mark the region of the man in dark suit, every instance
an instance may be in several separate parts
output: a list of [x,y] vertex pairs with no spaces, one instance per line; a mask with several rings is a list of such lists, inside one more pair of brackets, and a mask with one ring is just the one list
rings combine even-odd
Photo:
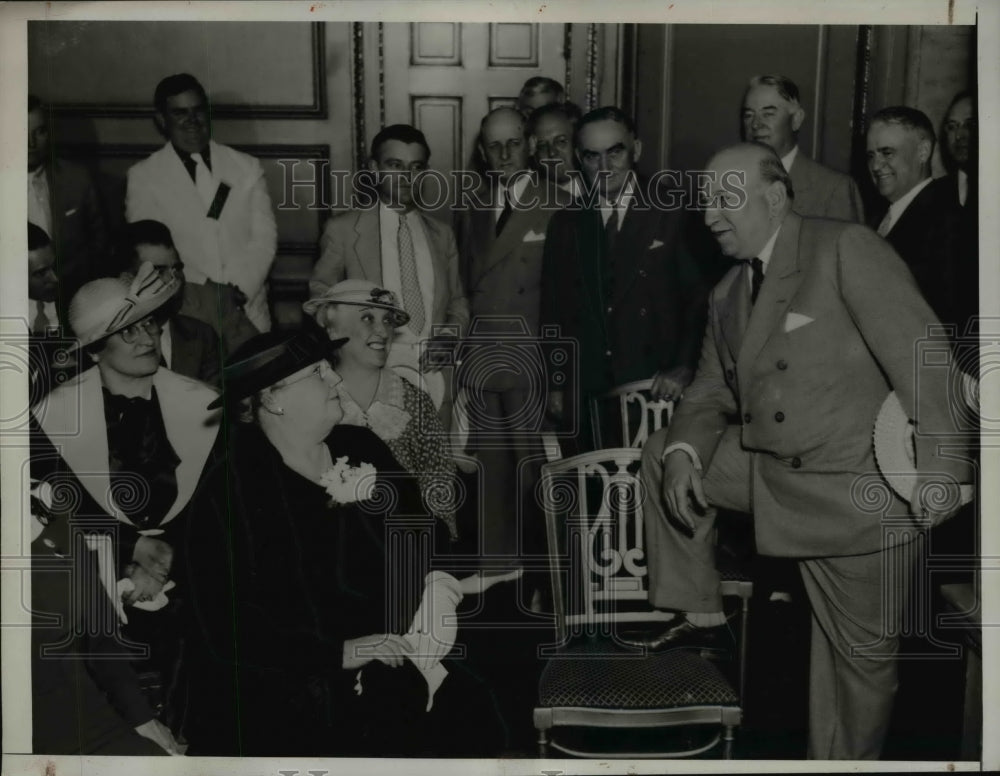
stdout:
[[74,376],[78,370],[78,361],[70,350],[69,333],[62,323],[66,313],[57,306],[59,291],[59,280],[55,271],[56,260],[48,234],[40,227],[28,221],[28,249],[29,349],[31,357],[29,367],[29,389],[32,403],[37,402],[55,386]]
[[871,119],[867,135],[868,167],[876,187],[886,202],[885,209],[875,213],[871,224],[890,244],[908,265],[920,289],[940,320],[946,323],[957,322],[959,227],[955,196],[946,179],[931,179],[931,161],[935,140],[934,129],[928,117],[919,110],[905,106],[891,106],[876,112]]
[[978,256],[978,128],[974,94],[965,90],[954,97],[945,116],[943,124],[941,155],[948,173],[945,180],[954,196],[952,204],[958,214],[958,255],[956,313],[960,334],[965,332],[971,319],[979,313]]
[[106,259],[108,246],[106,222],[97,190],[87,170],[79,165],[57,158],[51,153],[47,109],[37,97],[28,95],[28,221],[42,228],[50,236],[56,264],[55,270],[60,282],[59,303],[64,310],[79,286],[106,270],[100,263]]
[[[426,170],[431,152],[423,132],[409,125],[398,124],[383,128],[372,141],[368,170],[376,177],[372,201],[365,202],[359,197],[355,208],[329,219],[320,241],[321,254],[310,279],[310,296],[317,297],[344,279],[364,279],[394,292],[410,316],[410,322],[396,333],[387,364],[431,396],[446,431],[451,428],[452,402],[450,371],[427,357],[432,351],[441,356],[466,332],[469,324],[469,304],[459,276],[459,258],[453,229],[420,209],[415,176]],[[438,332],[440,326],[451,327],[452,335]]]
[[795,194],[794,211],[804,216],[831,218],[864,223],[861,195],[856,184],[849,176],[821,165],[804,154],[798,146],[798,134],[807,114],[801,104],[797,85],[783,74],[758,75],[750,80],[742,102],[742,136],[745,141],[763,142],[775,150],[790,175]]
[[542,272],[541,323],[558,325],[562,336],[577,341],[579,358],[576,383],[571,389],[550,385],[549,414],[564,418],[574,412],[580,420],[582,448],[588,449],[586,405],[589,399],[625,382],[654,378],[653,396],[678,399],[693,375],[705,313],[704,290],[700,275],[681,240],[682,213],[679,208],[667,208],[668,200],[647,190],[648,182],[635,176],[634,165],[641,153],[641,142],[636,136],[633,120],[617,107],[604,107],[584,115],[576,127],[575,150],[588,188],[578,204],[553,214],[546,237]]
[[221,360],[218,336],[213,328],[202,321],[179,312],[183,301],[184,266],[180,261],[168,228],[159,221],[142,220],[126,224],[123,239],[123,261],[125,270],[135,275],[142,262],[148,262],[160,270],[161,274],[176,276],[180,279],[182,286],[176,297],[162,308],[161,348],[164,365],[174,372],[218,387],[221,371]]
[[[792,211],[793,188],[779,158],[770,148],[754,142],[722,150],[707,165],[714,178],[704,220],[726,255],[740,261],[710,293],[708,320],[697,375],[678,406],[669,428],[653,434],[643,449],[641,476],[645,489],[644,516],[649,562],[649,600],[655,607],[682,612],[663,633],[629,642],[660,650],[706,643],[725,623],[714,560],[714,520],[717,507],[753,513],[757,547],[760,554],[797,558],[813,614],[810,678],[809,757],[820,759],[878,758],[892,711],[901,610],[914,557],[908,538],[954,514],[959,505],[959,485],[973,475],[966,459],[941,453],[941,443],[959,440],[950,412],[947,369],[927,370],[917,378],[914,368],[915,345],[937,321],[904,264],[886,243],[862,226],[832,220],[803,218]],[[891,389],[918,424],[913,498],[907,505],[878,476],[872,445],[872,424]],[[882,515],[911,516],[903,531],[892,533],[883,527]],[[746,175],[742,192],[724,181],[734,172]],[[884,505],[866,501],[875,488]]]

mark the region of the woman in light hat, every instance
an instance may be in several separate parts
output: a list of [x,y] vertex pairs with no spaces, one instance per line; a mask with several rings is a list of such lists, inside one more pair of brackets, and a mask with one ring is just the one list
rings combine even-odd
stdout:
[[334,367],[342,380],[340,392],[345,424],[364,426],[371,429],[386,443],[403,466],[418,479],[424,497],[436,515],[447,524],[453,539],[457,537],[455,491],[456,467],[449,451],[447,433],[428,394],[386,366],[396,329],[409,322],[409,316],[399,305],[394,293],[362,279],[348,279],[334,285],[321,295],[304,302],[303,307],[332,338],[348,337],[348,343],[337,352]]
[[[150,645],[151,653],[147,666],[168,682],[179,648],[177,612],[185,591],[176,587],[180,528],[207,461],[217,455],[218,413],[205,409],[217,392],[203,384],[161,368],[159,309],[180,289],[176,277],[161,275],[152,265],[143,264],[132,279],[102,278],[83,285],[70,301],[68,320],[92,366],[52,391],[32,409],[32,422],[38,430],[32,449],[32,478],[50,482],[62,496],[54,510],[83,528],[88,548],[100,557],[101,578],[127,640]],[[124,714],[136,724],[151,712],[140,696],[132,695]],[[170,698],[161,717],[170,715]]]
[[[233,353],[223,372],[224,395],[213,404],[227,406],[229,457],[213,464],[195,505],[199,520],[189,522],[188,559],[194,618],[188,639],[202,645],[190,664],[192,676],[186,733],[192,755],[291,756],[446,754],[482,739],[483,731],[498,732],[485,711],[493,703],[469,675],[464,661],[442,661],[454,642],[454,626],[440,626],[464,595],[479,592],[504,577],[459,579],[440,570],[448,541],[446,528],[427,515],[416,479],[405,472],[385,443],[367,428],[342,424],[339,378],[326,360],[348,344],[314,329],[294,334],[269,333],[256,336]],[[430,572],[434,544],[438,551]]]

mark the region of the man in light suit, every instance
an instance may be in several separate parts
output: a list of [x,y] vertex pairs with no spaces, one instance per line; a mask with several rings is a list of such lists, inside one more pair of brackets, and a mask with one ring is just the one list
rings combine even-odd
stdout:
[[98,192],[90,175],[84,167],[58,158],[51,154],[47,108],[36,96],[28,95],[28,221],[42,228],[50,237],[55,260],[55,272],[59,279],[59,306],[64,312],[76,289],[102,271],[101,262],[107,259],[108,230]]
[[[198,380],[217,388],[221,374],[220,339],[211,326],[202,321],[179,312],[184,295],[180,293],[157,312],[161,322],[160,348],[163,366],[178,374]],[[122,246],[124,270],[133,275],[137,274],[142,264],[147,263],[158,269],[165,282],[177,277],[183,288],[185,284],[184,265],[180,261],[169,231],[164,224],[150,219],[130,223],[125,226]]]
[[126,216],[128,221],[151,219],[167,224],[186,267],[185,312],[200,316],[224,335],[224,321],[206,300],[215,300],[223,293],[244,304],[246,314],[257,329],[265,332],[271,327],[266,280],[273,264],[277,243],[277,228],[261,166],[257,159],[211,139],[208,98],[202,85],[190,74],[176,74],[163,79],[156,88],[154,99],[156,126],[168,141],[162,148],[128,170]]
[[[541,323],[559,326],[561,335],[576,340],[579,354],[578,382],[571,388],[550,385],[549,412],[553,417],[578,417],[580,424],[579,443],[589,450],[587,401],[623,383],[653,378],[653,397],[677,399],[694,374],[705,311],[705,292],[701,276],[682,240],[683,210],[671,206],[667,193],[648,191],[649,182],[636,176],[634,166],[643,149],[632,119],[617,107],[607,106],[587,113],[576,126],[575,151],[587,185],[578,205],[555,213],[549,225],[542,264]],[[605,436],[609,445],[628,443]]]
[[[529,142],[521,113],[505,106],[488,113],[481,122],[479,149],[489,174],[456,219],[463,276],[469,294],[473,336],[466,349],[458,379],[464,389],[475,397],[470,403],[470,442],[487,475],[481,530],[485,551],[490,554],[517,555],[538,550],[540,516],[534,503],[534,484],[540,470],[529,460],[542,454],[538,429],[544,412],[545,376],[537,346],[542,258],[547,226],[556,208],[569,202],[569,193],[527,172]],[[512,510],[510,495],[516,492],[518,508]]]
[[805,155],[797,145],[799,131],[806,115],[800,103],[798,86],[785,76],[773,74],[756,76],[750,80],[742,101],[742,136],[745,141],[763,142],[775,150],[790,175],[795,194],[794,211],[804,216],[831,218],[864,223],[862,200],[857,185],[850,177],[819,164]]
[[908,265],[925,297],[940,320],[946,323],[956,323],[961,315],[957,310],[959,295],[959,228],[960,211],[955,205],[955,194],[948,178],[931,179],[931,162],[935,141],[933,125],[923,112],[907,106],[892,106],[880,110],[872,116],[867,134],[868,167],[876,187],[885,201],[885,208],[875,212],[871,223]]
[[[469,306],[460,278],[457,245],[451,228],[419,209],[414,176],[427,169],[430,150],[423,133],[410,125],[392,125],[381,130],[372,141],[369,171],[376,176],[377,201],[363,202],[359,196],[356,208],[329,219],[321,238],[321,254],[310,279],[310,293],[315,298],[344,279],[365,279],[394,292],[412,318],[396,335],[387,364],[431,396],[446,430],[450,429],[452,402],[450,372],[428,357],[432,353],[440,357],[463,336],[469,325]],[[434,332],[439,326],[447,326],[452,332]]]
[[[685,613],[654,637],[630,641],[657,650],[709,643],[725,623],[714,561],[714,520],[716,507],[753,513],[757,547],[760,554],[797,558],[813,614],[810,678],[809,757],[820,759],[877,759],[886,733],[896,688],[896,655],[901,611],[890,601],[905,600],[914,547],[883,528],[882,515],[911,515],[913,533],[950,517],[959,507],[959,484],[972,477],[968,462],[938,446],[956,440],[945,369],[925,370],[917,382],[913,365],[917,346],[936,319],[907,269],[890,247],[867,228],[839,221],[803,218],[792,211],[793,187],[776,153],[756,142],[722,150],[706,168],[715,175],[704,220],[726,255],[740,261],[710,293],[708,322],[697,373],[667,428],[653,434],[642,451],[641,478],[647,495],[644,508],[649,564],[649,600],[654,606]],[[913,504],[906,504],[879,478],[872,448],[872,423],[891,389],[918,424]],[[872,486],[885,499],[884,510],[865,502]],[[743,173],[746,184],[740,189],[732,175]],[[936,485],[945,498],[935,502],[931,492]],[[885,304],[886,289],[891,288],[893,304]]]

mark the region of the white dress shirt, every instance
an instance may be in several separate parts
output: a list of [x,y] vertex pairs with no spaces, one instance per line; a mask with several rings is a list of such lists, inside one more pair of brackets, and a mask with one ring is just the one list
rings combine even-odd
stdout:
[[613,204],[602,197],[600,204],[600,209],[604,225],[607,227],[613,211],[616,215],[616,228],[620,230],[628,208],[635,199],[633,192],[633,182],[630,180],[624,189],[620,192],[616,202]]
[[[391,367],[417,387],[428,392],[436,406],[440,406],[444,393],[444,378],[439,372],[421,375],[419,371],[420,343],[432,335],[435,280],[430,248],[419,211],[413,208],[405,215],[412,239],[419,284],[425,312],[423,329],[417,334],[408,324],[397,329],[387,360],[386,367]],[[394,210],[380,202],[379,222],[381,253],[382,287],[395,293],[398,300],[402,300],[402,287],[398,243],[399,220],[402,211]]]
[[501,184],[498,189],[498,193],[496,205],[493,209],[494,211],[494,225],[498,222],[503,211],[508,196],[512,196],[512,203],[521,203],[521,196],[529,182],[529,176],[525,174],[519,174],[515,173],[516,177],[512,186]]
[[796,144],[788,153],[781,158],[781,162],[786,172],[790,173],[792,165],[797,155],[798,149]]

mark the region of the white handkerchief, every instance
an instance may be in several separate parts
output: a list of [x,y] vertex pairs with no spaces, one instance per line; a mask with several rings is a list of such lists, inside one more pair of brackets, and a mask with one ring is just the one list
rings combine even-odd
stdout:
[[545,237],[545,233],[539,233],[531,230],[523,238],[522,242],[531,242],[544,241]]
[[663,246],[664,244],[663,242],[655,238],[650,245],[648,249],[650,250],[658,248]]
[[787,333],[813,322],[814,318],[795,312],[789,312],[787,315],[784,326],[784,332]]
[[440,660],[451,651],[457,634],[456,609],[463,597],[458,581],[452,575],[435,570],[426,576],[423,597],[409,630],[404,636],[413,651],[407,656],[424,677],[428,687],[427,711],[431,711],[434,695],[448,673]]

